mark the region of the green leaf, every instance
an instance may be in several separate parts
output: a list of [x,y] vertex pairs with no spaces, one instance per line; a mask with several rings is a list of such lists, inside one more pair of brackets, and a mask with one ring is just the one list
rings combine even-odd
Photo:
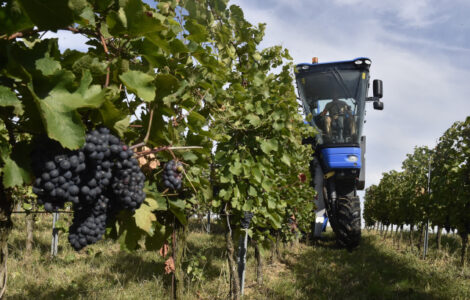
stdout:
[[13,160],[9,157],[4,159],[4,165],[1,170],[3,174],[3,184],[5,188],[8,188],[21,185],[25,182],[31,182],[31,175],[27,171],[22,168]]
[[153,250],[153,251],[158,250],[163,246],[164,242],[168,239],[172,232],[172,228],[164,226],[158,223],[159,222],[154,222],[155,226],[154,232],[153,236],[148,235],[145,239],[145,245],[146,249],[150,251]]
[[177,39],[170,41],[169,47],[172,54],[184,53],[188,52],[188,50],[187,48],[181,40]]
[[153,83],[154,78],[148,74],[144,73],[140,71],[128,71],[119,76],[120,79],[130,92],[135,93],[139,97],[145,101],[150,102],[154,100],[155,96],[156,87]]
[[198,156],[193,153],[193,152],[188,151],[183,153],[183,158],[185,161],[189,161],[194,163],[195,162],[198,160]]
[[149,197],[145,199],[145,203],[149,206],[150,210],[156,210],[165,211],[167,210],[167,206],[166,199],[158,194],[158,198],[157,196],[156,199],[152,198],[149,198]]
[[126,31],[127,25],[127,19],[123,8],[120,8],[117,12],[113,10],[109,12],[109,13],[106,17],[106,22],[108,29],[111,34],[117,35],[121,34]]
[[169,203],[169,210],[174,214],[181,224],[186,225],[187,223],[187,221],[185,211],[185,201],[181,200],[175,200],[177,201],[170,200]]
[[130,212],[124,210],[119,213],[118,218],[119,220],[123,220],[119,227],[119,231],[118,236],[119,236],[118,241],[122,250],[128,251],[132,251],[138,248],[138,242],[142,235],[143,231],[137,227],[135,220],[132,216]]
[[21,102],[17,97],[15,93],[8,88],[0,85],[0,107],[10,107],[8,106],[14,107],[14,110],[15,114],[20,115],[24,114],[23,113],[23,107]]
[[124,134],[127,130],[130,124],[130,116],[126,116],[121,120],[116,122],[113,127],[120,136],[124,136]]
[[277,151],[278,149],[278,144],[277,140],[271,139],[269,140],[264,140],[261,142],[261,146],[260,146],[263,152],[267,154],[270,154],[271,151]]
[[68,7],[68,1],[62,0],[18,0],[24,10],[40,31],[49,30],[55,30],[66,27],[73,24],[73,14],[72,10]]
[[198,22],[194,19],[190,18],[185,24],[184,26],[186,30],[190,33],[187,37],[188,40],[191,40],[197,43],[201,43],[208,40],[208,33],[205,27],[197,23]]
[[258,195],[257,190],[252,186],[250,186],[248,191],[248,195],[253,197],[257,197]]
[[235,175],[237,175],[237,176],[241,174],[242,170],[242,164],[240,162],[236,161],[229,167],[230,172]]
[[162,99],[167,96],[177,91],[179,83],[178,79],[174,76],[170,74],[158,74],[155,79],[155,84],[157,91],[157,97],[158,99]]
[[24,210],[28,211],[32,210],[33,207],[32,204],[24,202],[23,202],[22,206]]
[[126,16],[127,26],[128,32],[131,36],[140,37],[148,33],[160,31],[166,29],[159,19],[160,15],[152,10],[152,11],[147,10],[144,6],[142,0],[128,0],[124,8],[125,18]]
[[194,110],[190,112],[187,118],[188,118],[188,125],[190,128],[192,130],[196,132],[200,130],[197,130],[201,128],[204,126],[206,122],[206,118]]
[[75,15],[79,17],[79,18],[78,22],[83,25],[91,25],[95,26],[95,15],[93,9],[93,7],[85,0],[69,0],[69,6]]
[[7,1],[5,6],[0,8],[0,35],[5,34],[11,34],[22,31],[26,29],[33,28],[34,25],[29,18],[21,8],[17,1]]
[[266,178],[262,181],[262,184],[261,185],[266,192],[270,192],[272,189],[272,181]]
[[61,66],[59,62],[54,59],[50,57],[45,57],[40,59],[36,60],[35,65],[36,65],[36,69],[40,70],[44,76],[48,76],[53,75],[56,71],[61,70]]
[[58,141],[64,147],[71,149],[78,149],[85,143],[85,128],[77,111],[80,108],[99,108],[105,100],[108,90],[104,90],[98,85],[89,86],[92,80],[90,72],[86,72],[82,77],[79,88],[73,93],[69,92],[64,85],[60,83],[50,91],[48,96],[41,100],[35,93],[31,83],[27,85],[29,89],[35,97],[36,103],[39,109],[49,137]]
[[135,212],[134,216],[137,227],[138,227],[150,235],[153,235],[154,231],[153,233],[154,227],[153,229],[152,223],[156,221],[156,217],[152,212],[151,208],[147,205],[141,205],[141,207],[137,210]]
[[4,163],[3,167],[0,170],[3,174],[3,183],[6,188],[28,184],[32,181],[32,172],[30,168],[31,161],[30,157],[31,145],[27,143],[29,142],[23,141],[16,144],[9,155],[6,151],[1,152],[1,157]]
[[81,74],[86,71],[90,71],[92,75],[97,76],[101,76],[106,74],[107,64],[106,62],[100,61],[97,57],[93,57],[93,56],[88,54],[82,56],[73,63],[72,68],[73,72],[77,74]]
[[127,129],[129,125],[129,121],[130,121],[129,117],[122,112],[118,110],[115,106],[111,101],[107,99],[102,105],[99,109],[104,125],[109,128],[114,128],[121,137]]
[[253,208],[253,201],[249,199],[247,200],[246,201],[242,207],[242,210],[245,211],[251,211]]
[[256,167],[252,169],[252,173],[255,179],[258,183],[261,183],[262,181],[263,176],[262,173],[259,168]]
[[257,115],[253,114],[248,114],[246,117],[247,120],[249,120],[250,124],[254,126],[258,126],[261,122],[261,120]]
[[285,163],[287,166],[291,166],[291,162],[289,156],[285,154],[283,154],[282,158],[281,156],[281,161]]

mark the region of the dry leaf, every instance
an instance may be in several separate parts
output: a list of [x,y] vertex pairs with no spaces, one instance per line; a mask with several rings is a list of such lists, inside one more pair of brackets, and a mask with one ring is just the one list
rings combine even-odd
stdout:
[[152,169],[156,169],[160,164],[158,160],[154,160],[150,162],[149,167]]
[[165,241],[165,243],[162,247],[159,252],[162,257],[165,258],[167,255],[169,251],[169,247],[167,243]]
[[138,160],[140,166],[145,166],[143,165],[147,164],[147,159],[144,157],[139,157]]
[[165,261],[165,265],[164,270],[165,268],[165,274],[169,274],[174,272],[175,271],[175,267],[173,257],[170,257],[169,259]]

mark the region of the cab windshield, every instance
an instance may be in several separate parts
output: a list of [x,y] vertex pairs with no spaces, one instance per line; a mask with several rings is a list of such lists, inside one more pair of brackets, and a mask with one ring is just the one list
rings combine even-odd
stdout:
[[337,67],[324,68],[324,67],[317,72],[313,70],[298,77],[297,82],[300,97],[302,100],[306,116],[312,114],[311,124],[317,128],[319,132],[316,138],[318,144],[359,144],[362,131],[362,126],[364,118],[364,110],[368,76],[364,70],[342,70]]

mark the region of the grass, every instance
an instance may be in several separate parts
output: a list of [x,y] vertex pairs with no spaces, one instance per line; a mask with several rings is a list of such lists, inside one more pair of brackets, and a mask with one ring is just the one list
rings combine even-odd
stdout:
[[[459,268],[459,240],[452,236],[443,236],[444,251],[434,250],[432,242],[429,259],[423,262],[416,251],[405,250],[405,239],[399,251],[390,239],[383,239],[377,234],[364,232],[361,247],[351,252],[337,248],[332,233],[312,247],[301,244],[295,246],[289,245],[283,247],[279,258],[271,257],[271,251],[265,252],[264,283],[260,286],[256,285],[253,247],[249,247],[248,252],[246,288],[244,299],[470,299],[470,270]],[[102,241],[78,253],[69,246],[65,234],[61,233],[59,240],[59,256],[50,258],[51,215],[40,216],[36,222],[34,251],[27,257],[24,250],[26,232],[23,216],[14,216],[15,227],[10,240],[10,254],[8,263],[9,277],[6,299],[168,299],[171,286],[171,276],[163,274],[164,260],[158,253],[141,250],[131,253],[122,252],[114,241]],[[189,264],[192,268],[188,275],[185,299],[227,299],[229,287],[226,256],[223,234],[205,234],[198,226],[193,226],[188,239],[186,270]]]

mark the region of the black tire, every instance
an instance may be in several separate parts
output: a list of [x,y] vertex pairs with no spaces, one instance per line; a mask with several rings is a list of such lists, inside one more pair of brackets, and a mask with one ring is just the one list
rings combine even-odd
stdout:
[[359,197],[355,196],[351,197],[342,197],[340,196],[338,200],[337,206],[336,217],[336,228],[335,232],[339,245],[349,249],[353,249],[360,244],[361,236],[361,227],[360,206],[360,202]]
[[[361,225],[360,202],[359,197],[357,197],[355,186],[348,182],[336,182],[337,201],[334,209],[328,205],[328,214],[330,218],[330,223],[335,234],[339,246],[351,250],[355,248],[360,244],[361,236]],[[331,199],[331,191],[328,190],[329,199]]]

